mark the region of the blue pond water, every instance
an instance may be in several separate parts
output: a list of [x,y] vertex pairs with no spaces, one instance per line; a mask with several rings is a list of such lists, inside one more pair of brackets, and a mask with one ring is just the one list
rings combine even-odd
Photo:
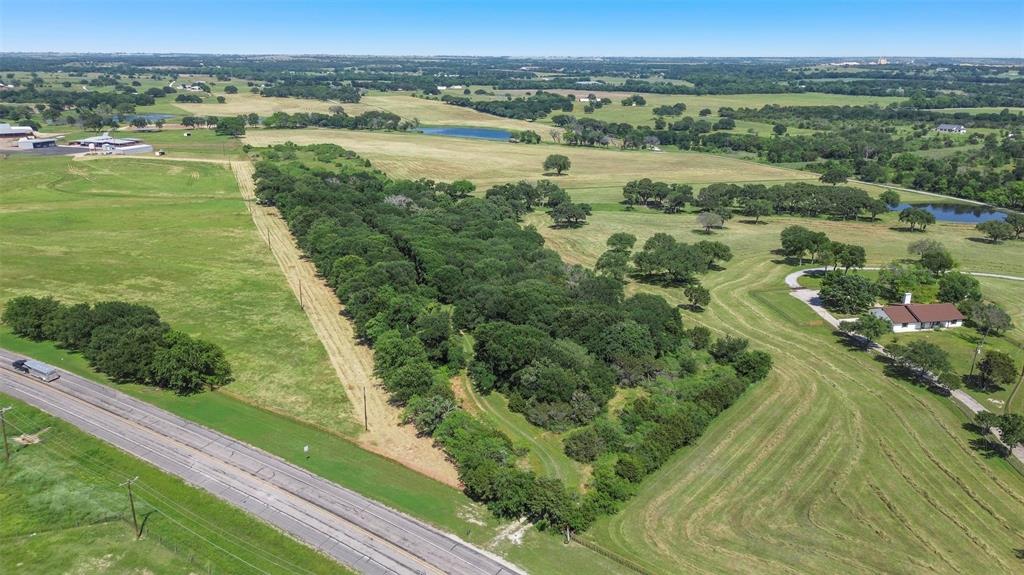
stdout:
[[[936,220],[963,223],[979,223],[992,220],[1005,220],[1007,213],[991,208],[972,205],[948,203],[931,203],[927,204],[914,204],[914,207],[922,208],[935,216]],[[912,205],[903,203],[890,210],[898,212]]]
[[483,128],[461,127],[419,127],[418,131],[430,135],[483,139],[502,141],[506,141],[512,136],[509,131],[499,129]]

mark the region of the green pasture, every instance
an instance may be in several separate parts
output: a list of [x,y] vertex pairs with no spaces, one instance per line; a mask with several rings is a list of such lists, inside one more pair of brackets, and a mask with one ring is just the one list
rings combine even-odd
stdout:
[[[733,221],[710,238],[729,244],[735,258],[701,280],[712,292],[712,304],[702,313],[683,311],[685,325],[705,325],[717,333],[750,337],[753,347],[769,351],[775,359],[773,374],[720,416],[696,445],[681,451],[641,486],[640,493],[618,514],[601,520],[585,536],[657,572],[857,572],[1016,573],[1022,568],[1017,553],[1024,524],[1024,478],[1005,461],[992,455],[967,424],[969,419],[948,399],[885,375],[884,366],[874,355],[852,349],[804,304],[789,295],[782,278],[794,269],[772,252],[785,225],[798,224],[828,233],[835,240],[865,245],[870,266],[906,256],[906,244],[922,235],[903,232],[890,221],[874,222],[772,217],[760,226]],[[565,259],[592,266],[610,234],[623,230],[636,234],[641,242],[655,232],[667,232],[686,242],[702,239],[692,213],[670,215],[641,211],[596,212],[582,229],[552,229],[543,213],[527,217]],[[1024,275],[1024,241],[993,246],[977,242],[972,226],[942,223],[929,227],[926,236],[943,241],[967,270]],[[1021,319],[1022,292],[1018,286],[984,283],[986,291]],[[629,290],[651,291],[683,304],[681,289],[630,284]]]
[[[0,572],[30,574],[72,573],[77,574],[131,573],[170,574],[189,573],[349,573],[343,567],[253,517],[59,420],[8,396],[0,395],[4,405],[14,408],[5,415],[12,453],[10,463],[0,462],[0,517]],[[126,489],[119,484],[136,476],[133,492],[143,535],[139,541],[134,538]],[[39,442],[24,445],[13,439],[33,435]]]

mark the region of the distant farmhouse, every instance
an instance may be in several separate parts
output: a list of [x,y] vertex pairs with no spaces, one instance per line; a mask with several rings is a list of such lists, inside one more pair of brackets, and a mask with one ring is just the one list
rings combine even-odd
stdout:
[[940,124],[936,127],[936,131],[942,133],[966,133],[967,131],[966,127],[962,125],[956,124]]
[[132,154],[149,153],[155,151],[151,145],[142,143],[141,140],[130,138],[115,138],[110,136],[108,132],[104,132],[102,135],[82,139],[71,142],[71,145],[87,148],[91,151],[96,151],[107,154]]
[[0,139],[10,140],[33,136],[34,132],[33,128],[29,126],[15,126],[5,123],[0,123]]
[[895,304],[877,308],[873,308],[869,311],[874,315],[892,323],[892,331],[897,333],[921,331],[962,326],[965,318],[957,308],[951,303],[928,304],[917,304],[911,303],[911,293],[905,293],[903,304]]

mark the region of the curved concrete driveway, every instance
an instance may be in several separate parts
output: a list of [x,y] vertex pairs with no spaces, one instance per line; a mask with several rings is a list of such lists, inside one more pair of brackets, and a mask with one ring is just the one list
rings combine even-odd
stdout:
[[[805,302],[815,313],[821,317],[833,327],[838,329],[842,320],[837,319],[821,305],[818,295],[818,291],[802,287],[799,283],[799,278],[809,272],[826,272],[826,267],[815,267],[794,271],[786,276],[785,283],[791,289],[790,295]],[[974,414],[987,411],[979,402],[963,390],[949,390],[951,396]],[[1024,281],[1024,277],[978,272],[962,272],[973,276],[995,278],[1016,281]],[[1020,445],[1012,450],[1013,455],[1024,464],[1024,445]],[[887,356],[887,353],[883,347],[872,341],[871,348],[877,352]],[[859,268],[869,270],[876,270],[881,268],[873,267]],[[1001,437],[997,429],[991,430],[996,436]]]

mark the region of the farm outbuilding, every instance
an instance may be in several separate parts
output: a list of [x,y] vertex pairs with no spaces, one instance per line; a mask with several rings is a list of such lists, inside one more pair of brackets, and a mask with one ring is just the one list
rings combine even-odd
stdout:
[[19,149],[24,150],[28,150],[57,147],[56,139],[52,138],[21,138],[17,144]]
[[967,131],[966,127],[962,125],[956,124],[944,124],[940,124],[936,127],[936,131],[943,133],[966,133]]
[[136,145],[140,143],[140,140],[131,138],[115,138],[110,136],[109,132],[105,132],[101,135],[82,139],[71,142],[72,145],[93,148],[101,148],[107,146],[117,148]]
[[22,138],[32,136],[34,132],[33,128],[29,126],[13,126],[7,123],[0,123],[0,139],[7,139]]

